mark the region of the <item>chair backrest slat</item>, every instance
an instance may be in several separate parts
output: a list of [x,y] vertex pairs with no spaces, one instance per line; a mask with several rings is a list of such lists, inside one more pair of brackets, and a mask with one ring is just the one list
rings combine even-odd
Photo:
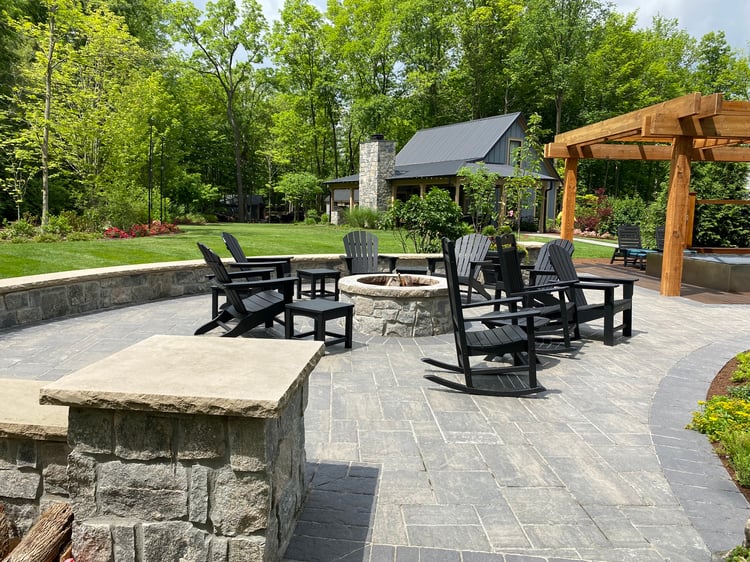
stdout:
[[656,227],[655,233],[656,249],[659,252],[663,252],[664,248],[665,236],[665,225],[660,225]]
[[639,225],[620,225],[618,228],[618,247],[621,249],[638,249],[642,248],[641,233]]
[[457,269],[457,260],[455,250],[455,243],[446,237],[441,240],[443,255],[443,260],[446,276],[452,324],[458,359],[462,367],[469,364],[469,357],[466,338],[459,279]]
[[[566,239],[558,238],[549,241],[542,246],[535,262],[534,269],[538,271],[554,271],[550,259],[549,250],[550,246],[556,245],[562,247],[568,254],[572,256],[574,251],[574,246],[572,242]],[[537,274],[534,279],[534,285],[550,285],[556,283],[558,279],[557,275],[553,274],[547,275],[539,275]]]
[[369,232],[365,231],[351,231],[344,236],[343,240],[345,252],[348,258],[352,258],[351,262],[352,266],[351,274],[373,273],[378,271],[378,237]]
[[241,247],[238,241],[235,236],[227,232],[222,232],[222,238],[227,248],[235,261],[239,263],[246,261],[246,256],[244,251]]
[[[571,256],[560,245],[554,245],[549,248],[550,259],[553,267],[557,275],[561,281],[567,281],[578,282],[579,278],[575,269]],[[572,287],[568,290],[570,300],[578,306],[585,306],[587,303],[583,290]]]
[[[490,241],[487,236],[475,233],[462,236],[455,241],[454,252],[458,277],[466,277],[470,275],[471,271],[472,262],[479,262],[485,260],[490,246]],[[477,278],[482,269],[476,268],[474,274]]]
[[199,242],[197,244],[203,256],[206,263],[209,267],[214,275],[216,281],[221,285],[224,290],[227,300],[241,315],[247,312],[240,294],[230,286],[232,281],[220,257],[208,247]]
[[499,250],[500,269],[505,292],[507,296],[513,296],[522,293],[525,288],[520,265],[520,261],[517,248],[513,247],[504,247]]

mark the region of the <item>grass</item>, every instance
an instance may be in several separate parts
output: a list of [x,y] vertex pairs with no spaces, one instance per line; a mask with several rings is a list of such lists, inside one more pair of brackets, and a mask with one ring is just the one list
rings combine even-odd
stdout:
[[[120,265],[201,259],[195,242],[203,242],[224,257],[230,257],[221,239],[221,232],[228,231],[235,235],[247,253],[252,256],[265,255],[336,254],[343,252],[342,237],[350,228],[325,225],[281,224],[211,224],[182,226],[180,234],[127,239],[106,239],[87,241],[72,241],[45,243],[20,243],[0,242],[0,278],[6,278],[29,275]],[[612,249],[605,246],[576,242],[575,257],[611,257]],[[395,236],[387,232],[378,232],[380,253],[401,253],[403,249]],[[533,239],[523,236],[521,242]],[[540,241],[547,240],[536,236]]]

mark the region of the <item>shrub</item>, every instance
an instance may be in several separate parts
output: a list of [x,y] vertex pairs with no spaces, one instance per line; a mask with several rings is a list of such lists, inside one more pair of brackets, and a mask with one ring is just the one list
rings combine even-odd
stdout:
[[733,387],[728,390],[728,395],[731,397],[740,399],[750,401],[750,384],[746,384],[734,387]]
[[345,217],[346,223],[353,228],[362,228],[373,229],[378,228],[381,216],[376,209],[358,206],[348,210]]
[[706,401],[699,402],[702,406],[702,411],[693,413],[692,420],[688,428],[698,431],[707,435],[711,441],[718,441],[723,433],[731,430],[750,431],[750,402],[733,397],[718,395]]
[[721,439],[721,445],[728,457],[732,466],[735,470],[736,478],[740,485],[747,487],[750,486],[750,435],[746,431],[738,430],[729,430],[722,434]]
[[394,229],[405,252],[410,242],[416,253],[435,252],[441,251],[440,238],[447,237],[454,240],[466,233],[473,231],[472,227],[463,222],[463,214],[460,207],[453,201],[447,191],[437,188],[433,188],[422,198],[415,194],[406,202],[396,201],[389,211],[383,216],[382,227]]
[[750,547],[741,546],[737,546],[724,557],[725,562],[750,562]]
[[738,354],[736,357],[738,363],[737,367],[733,373],[731,380],[734,382],[746,382],[750,381],[750,351],[746,351]]
[[37,235],[33,238],[33,242],[40,243],[47,243],[58,242],[62,241],[62,237],[58,234],[45,232]]
[[328,224],[330,221],[329,215],[327,213],[323,213],[320,217],[320,222],[326,224]]
[[26,240],[33,238],[37,233],[37,229],[27,218],[23,218],[9,223],[4,221],[4,227],[2,231],[0,231],[0,236],[2,239],[15,241],[19,239]]
[[50,215],[48,219],[48,224],[44,229],[45,234],[59,235],[57,237],[63,237],[70,233],[73,229],[66,214],[62,214],[60,215]]
[[316,224],[320,221],[319,216],[316,210],[312,209],[308,210],[305,214],[305,224],[310,224],[308,225]]

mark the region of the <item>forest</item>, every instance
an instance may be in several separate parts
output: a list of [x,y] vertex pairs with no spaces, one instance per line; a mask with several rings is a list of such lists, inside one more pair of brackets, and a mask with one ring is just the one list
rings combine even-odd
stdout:
[[[518,111],[541,116],[544,142],[561,132],[692,92],[723,92],[726,99],[750,99],[750,60],[747,54],[731,48],[720,29],[699,38],[690,36],[675,20],[656,17],[647,29],[637,28],[635,13],[619,13],[609,2],[591,0],[330,0],[324,12],[306,0],[285,0],[277,21],[266,21],[257,0],[215,0],[201,9],[180,0],[13,0],[0,11],[0,217],[7,223],[25,217],[45,223],[63,213],[89,228],[128,227],[133,224],[205,216],[252,222],[264,218],[252,203],[262,201],[267,213],[300,196],[295,190],[314,181],[304,201],[310,210],[323,211],[321,181],[357,172],[359,143],[376,132],[396,141],[398,149],[419,129]],[[578,188],[594,209],[605,196],[613,209],[644,209],[664,201],[668,169],[666,163],[582,161]],[[694,188],[704,197],[747,198],[746,164],[694,164]],[[748,238],[750,219],[736,218],[745,234]],[[719,229],[726,217],[711,218]]]

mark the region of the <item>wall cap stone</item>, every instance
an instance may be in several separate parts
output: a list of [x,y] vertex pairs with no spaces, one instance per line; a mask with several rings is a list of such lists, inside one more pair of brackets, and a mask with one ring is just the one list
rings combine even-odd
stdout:
[[68,420],[68,408],[62,406],[40,405],[39,401],[40,389],[49,383],[45,381],[41,381],[17,379],[0,379],[0,393],[3,397],[3,406],[0,412],[0,437],[9,438],[23,438],[37,440],[58,441],[65,442],[67,438]]
[[40,403],[99,409],[154,411],[173,413],[240,416],[267,418],[274,417],[284,408],[296,389],[301,386],[325,352],[325,345],[316,341],[157,335],[149,338],[51,383],[41,389]]

